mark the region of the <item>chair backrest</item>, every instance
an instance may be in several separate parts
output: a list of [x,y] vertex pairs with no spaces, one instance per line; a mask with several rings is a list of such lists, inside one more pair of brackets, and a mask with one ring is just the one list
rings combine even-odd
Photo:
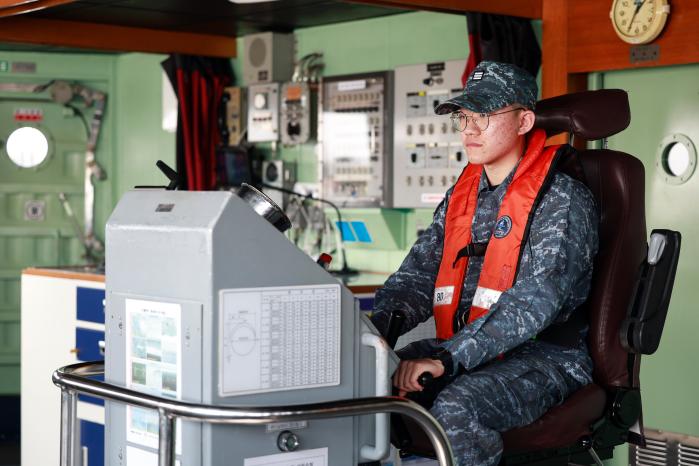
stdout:
[[[591,290],[586,306],[590,322],[589,348],[594,364],[593,379],[600,385],[606,387],[629,387],[637,384],[638,364],[621,345],[620,334],[621,323],[627,315],[640,266],[647,255],[647,237],[645,217],[645,190],[644,167],[638,159],[626,153],[604,149],[578,151],[577,156],[563,161],[560,169],[586,184],[594,195],[600,215],[599,234],[599,251],[595,261]],[[549,136],[564,132],[586,140],[602,139],[622,131],[631,122],[627,93],[622,90],[600,90],[569,94],[540,101],[536,108],[536,126],[544,129]]]

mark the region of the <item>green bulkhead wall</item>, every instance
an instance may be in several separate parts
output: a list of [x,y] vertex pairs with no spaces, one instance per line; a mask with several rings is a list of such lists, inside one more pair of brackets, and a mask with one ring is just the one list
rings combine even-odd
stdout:
[[[0,95],[1,118],[0,141],[5,141],[12,129],[23,124],[13,121],[12,114],[18,108],[44,111],[45,120],[33,125],[43,128],[49,138],[50,153],[47,162],[36,168],[22,169],[3,159],[3,172],[0,177],[0,230],[0,346],[0,394],[14,394],[20,392],[20,325],[32,325],[20,320],[20,269],[30,266],[59,266],[84,264],[81,247],[70,220],[65,214],[58,199],[57,192],[65,192],[82,225],[83,219],[83,204],[84,156],[87,138],[85,129],[74,112],[47,101],[48,94],[36,96],[3,91]],[[175,135],[161,130],[161,73],[159,63],[165,56],[137,54],[45,53],[0,51],[0,60],[10,63],[22,62],[36,65],[33,73],[15,73],[10,70],[0,73],[0,82],[42,84],[55,80],[74,81],[106,93],[107,103],[95,157],[107,174],[107,180],[96,182],[95,195],[95,233],[103,239],[106,221],[122,193],[137,184],[164,184],[164,178],[155,167],[155,160],[160,159],[174,165]],[[43,221],[25,221],[22,212],[26,201],[33,199],[46,202],[46,215]],[[90,120],[92,110],[77,98],[71,103]],[[52,251],[45,251],[47,240],[40,239],[47,236]],[[0,146],[0,156],[6,157],[5,150]],[[29,244],[31,237],[40,238]],[[67,352],[67,360],[74,357]]]
[[[699,147],[699,94],[697,87],[699,79],[699,64],[619,71],[591,75],[590,88],[620,88],[628,91],[631,113],[631,124],[625,131],[609,138],[607,147],[634,155],[643,162],[645,169],[645,198],[648,235],[654,229],[665,228],[680,231],[682,235],[681,253],[671,302],[660,346],[656,353],[642,358],[640,377],[642,390],[644,423],[646,427],[667,431],[699,436],[699,403],[696,396],[699,379],[696,362],[699,345],[696,334],[699,320],[696,313],[698,295],[696,283],[699,279],[699,246],[695,241],[699,232],[699,217],[694,209],[694,201],[699,195],[699,177],[696,172],[683,184],[675,184],[667,181],[662,162],[663,146],[675,135],[682,135],[688,138],[694,148]],[[620,466],[627,463],[623,454],[613,463]]]

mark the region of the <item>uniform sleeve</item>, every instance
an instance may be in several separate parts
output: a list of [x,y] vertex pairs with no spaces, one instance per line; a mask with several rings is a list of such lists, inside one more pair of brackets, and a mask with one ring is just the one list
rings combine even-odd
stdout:
[[388,319],[391,311],[396,310],[404,310],[406,315],[406,320],[401,333],[405,333],[427,319],[432,316],[432,309],[434,285],[440,266],[443,248],[444,226],[448,200],[451,193],[451,188],[435,211],[431,225],[420,235],[397,271],[388,278],[383,287],[378,290],[375,297],[375,310],[372,321],[379,331],[383,333],[387,330]]
[[589,292],[593,261],[598,245],[598,216],[592,196],[585,186],[569,178],[567,185],[554,190],[555,182],[538,208],[534,218],[529,239],[526,245],[530,266],[527,274],[518,279],[513,287],[504,292],[486,315],[460,330],[455,336],[441,345],[452,354],[455,362],[470,370],[519,345],[538,334],[554,321],[563,308],[574,308],[583,302]]

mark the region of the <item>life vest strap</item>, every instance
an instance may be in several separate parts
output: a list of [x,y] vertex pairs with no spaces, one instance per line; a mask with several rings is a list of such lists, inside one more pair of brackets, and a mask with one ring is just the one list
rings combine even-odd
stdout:
[[456,257],[453,263],[453,267],[456,267],[457,262],[461,259],[465,257],[480,257],[485,256],[486,250],[487,250],[488,242],[482,243],[470,243],[463,248],[458,252]]

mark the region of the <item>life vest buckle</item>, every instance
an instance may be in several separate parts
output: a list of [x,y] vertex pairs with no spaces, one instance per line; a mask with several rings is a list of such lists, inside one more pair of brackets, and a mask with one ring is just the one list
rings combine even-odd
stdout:
[[464,257],[480,257],[485,256],[486,250],[487,250],[488,242],[484,242],[482,243],[470,243],[463,248],[458,252],[456,257],[453,263],[453,267],[456,267],[457,262]]

